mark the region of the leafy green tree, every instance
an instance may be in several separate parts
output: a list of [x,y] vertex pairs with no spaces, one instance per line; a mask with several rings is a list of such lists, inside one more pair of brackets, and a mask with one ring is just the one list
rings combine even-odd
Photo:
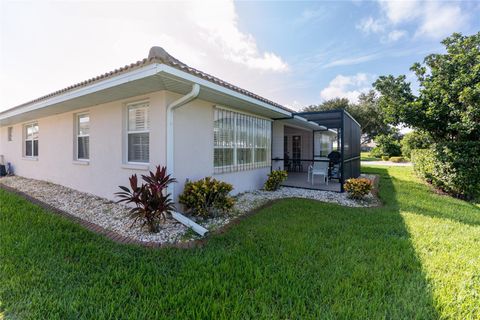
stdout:
[[397,129],[387,124],[384,114],[380,107],[377,93],[373,89],[368,92],[366,93],[361,93],[356,104],[351,104],[347,110],[361,125],[362,129],[364,143],[374,140],[377,135],[382,134],[387,134],[396,133]]
[[333,99],[327,100],[322,103],[317,105],[313,105],[306,107],[301,111],[303,112],[307,112],[324,111],[337,110],[342,109],[347,110],[349,107],[350,103],[348,99],[346,98],[335,98]]
[[403,124],[429,133],[433,140],[437,142],[446,141],[480,141],[480,32],[471,36],[466,36],[456,33],[442,41],[447,53],[428,55],[422,63],[415,63],[411,69],[415,74],[420,85],[419,96],[414,96],[411,91],[410,84],[406,82],[405,76],[395,77],[391,75],[380,77],[374,84],[375,89],[381,94],[379,104],[385,115],[387,121],[394,125]]
[[372,140],[379,134],[387,134],[395,131],[385,122],[383,113],[378,103],[378,95],[372,90],[367,93],[361,93],[356,104],[350,103],[348,99],[344,98],[337,98],[329,100],[317,105],[313,105],[306,107],[301,111],[305,112],[322,111],[337,110],[341,109],[345,110],[353,116],[360,124],[362,128],[362,144]]

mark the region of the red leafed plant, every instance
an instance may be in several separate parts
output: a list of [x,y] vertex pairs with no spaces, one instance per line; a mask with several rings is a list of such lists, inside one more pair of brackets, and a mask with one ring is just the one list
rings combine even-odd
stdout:
[[155,173],[150,171],[149,175],[141,175],[142,179],[145,183],[139,185],[136,173],[129,178],[131,191],[128,187],[122,186],[118,187],[123,190],[114,194],[121,199],[117,202],[131,203],[136,206],[129,211],[134,219],[132,226],[139,221],[143,222],[142,227],[147,225],[151,232],[159,232],[159,221],[165,221],[166,215],[175,210],[174,202],[171,199],[170,195],[166,191],[169,184],[176,182],[176,180],[166,173],[166,167],[157,166]]

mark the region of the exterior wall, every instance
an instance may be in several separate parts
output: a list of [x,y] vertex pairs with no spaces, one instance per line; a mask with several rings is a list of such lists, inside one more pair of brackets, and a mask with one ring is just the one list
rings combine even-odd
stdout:
[[[301,155],[302,159],[308,159],[306,160],[312,159],[313,155],[313,138],[311,130],[301,129],[294,127],[289,126],[285,126],[284,131],[284,135],[288,137],[288,148],[289,156],[292,160],[292,146],[293,136],[301,136]],[[283,138],[282,141],[283,144]]]
[[[182,191],[187,180],[197,180],[208,176],[212,176],[217,179],[233,184],[234,187],[233,194],[261,188],[266,180],[271,167],[268,167],[236,172],[218,174],[214,174],[213,159],[213,116],[214,104],[203,100],[196,99],[174,111],[174,131],[175,177],[178,181],[175,185],[175,200]],[[169,103],[180,97],[179,95],[168,92],[165,99]]]
[[[124,118],[125,103],[146,99],[150,100],[151,130],[150,158],[152,164],[165,164],[165,96],[164,92],[157,92],[149,95],[136,97],[95,106],[89,108],[48,117],[37,119],[39,127],[39,155],[36,160],[23,158],[23,123],[13,124],[13,141],[7,142],[7,126],[0,127],[0,154],[4,154],[6,162],[11,162],[17,175],[35,179],[48,181],[62,185],[110,199],[114,199],[114,193],[118,191],[118,185],[128,185],[128,177],[134,173],[143,174],[148,170],[148,166],[130,166],[124,164]],[[74,114],[88,110],[90,117],[90,159],[88,163],[74,161]]]
[[[181,96],[166,90],[150,94],[113,102],[75,111],[37,119],[39,127],[39,155],[36,160],[23,158],[23,123],[13,124],[13,141],[7,142],[7,126],[0,127],[0,155],[4,154],[6,162],[11,162],[17,175],[51,182],[114,200],[119,185],[128,185],[128,177],[135,173],[140,176],[156,165],[166,165],[166,106]],[[197,99],[174,111],[174,177],[179,181],[175,185],[174,199],[180,194],[187,179],[194,180],[210,176],[234,184],[234,193],[262,188],[271,167],[215,175],[213,165],[213,103]],[[148,99],[150,103],[150,165],[125,165],[125,103]],[[90,159],[89,163],[74,161],[74,146],[75,114],[88,111],[90,117]]]
[[[274,121],[272,125],[272,159],[278,158],[283,160],[284,156],[284,124],[280,121]],[[272,169],[277,170],[284,170],[284,160],[276,161],[272,160]]]

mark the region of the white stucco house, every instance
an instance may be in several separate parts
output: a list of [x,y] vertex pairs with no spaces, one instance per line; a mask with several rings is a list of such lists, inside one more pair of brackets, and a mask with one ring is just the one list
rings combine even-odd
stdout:
[[[342,180],[360,172],[345,173],[348,146],[351,166],[356,167],[356,151],[342,127],[350,117],[340,110],[341,122],[323,125],[316,114],[298,114],[283,106],[188,66],[171,56],[160,47],[152,47],[148,58],[20,105],[0,113],[0,153],[13,167],[17,175],[35,179],[45,180],[113,200],[119,185],[125,185],[132,174],[143,174],[157,165],[165,165],[178,182],[172,190],[175,198],[182,192],[185,181],[211,176],[233,184],[236,192],[261,188],[271,170],[291,165],[290,161],[283,158],[296,159],[295,170],[302,174],[301,182],[308,182],[306,173],[309,161],[337,149],[342,155]],[[299,168],[299,162],[307,162]]]

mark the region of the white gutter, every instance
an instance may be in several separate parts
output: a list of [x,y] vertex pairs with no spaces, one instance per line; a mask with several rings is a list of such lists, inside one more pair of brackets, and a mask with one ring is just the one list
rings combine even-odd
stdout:
[[[167,119],[166,117],[167,125],[167,135],[166,156],[167,164],[166,162],[167,169],[167,173],[173,176],[175,171],[174,168],[174,111],[184,105],[198,97],[200,90],[200,85],[194,82],[192,89],[189,93],[174,101],[167,106]],[[174,186],[172,183],[169,192],[174,197]]]
[[[194,82],[192,89],[189,93],[174,101],[167,106],[167,143],[166,147],[167,173],[173,177],[175,172],[174,167],[174,119],[174,110],[179,108],[198,97],[200,90],[200,85]],[[203,236],[209,231],[181,214],[177,212],[173,212],[171,217],[190,228],[202,236]],[[168,188],[168,192],[172,198],[175,191],[174,184],[170,184]]]

